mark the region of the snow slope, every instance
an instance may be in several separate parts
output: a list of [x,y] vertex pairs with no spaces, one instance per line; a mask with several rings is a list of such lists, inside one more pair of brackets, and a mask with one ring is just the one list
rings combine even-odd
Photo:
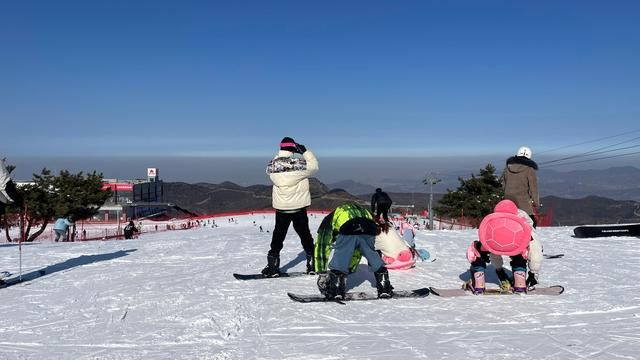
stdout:
[[[271,233],[257,231],[259,225],[272,230],[273,215],[237,216],[238,224],[217,219],[218,227],[143,235],[135,240],[32,244],[23,246],[23,273],[46,268],[48,276],[0,290],[0,359],[471,359],[636,359],[640,348],[640,295],[636,276],[640,271],[640,241],[636,238],[603,238],[587,240],[571,238],[571,228],[540,228],[546,254],[565,253],[565,258],[544,261],[542,280],[545,285],[562,284],[568,289],[558,297],[530,296],[507,296],[409,299],[346,303],[301,304],[290,301],[285,292],[317,293],[314,277],[239,282],[232,277],[232,272],[256,272],[264,266]],[[458,287],[466,269],[465,248],[476,235],[472,230],[452,231],[418,231],[417,244],[429,250],[436,262],[421,262],[413,270],[391,273],[392,285],[401,290],[427,286]],[[298,238],[291,228],[281,256],[284,270],[303,270],[304,263]],[[0,244],[0,269],[18,273],[18,249],[14,244]],[[348,288],[373,291],[374,278],[364,263],[356,274],[349,276]],[[320,224],[321,215],[311,217],[312,230]],[[488,272],[488,282],[496,282],[495,276]]]

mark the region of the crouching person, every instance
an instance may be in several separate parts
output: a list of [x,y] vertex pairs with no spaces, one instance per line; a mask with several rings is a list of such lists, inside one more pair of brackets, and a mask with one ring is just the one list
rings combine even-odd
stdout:
[[366,258],[370,269],[375,275],[378,298],[392,297],[393,294],[388,272],[379,254],[375,249],[375,239],[377,231],[377,227],[372,215],[368,210],[356,204],[348,203],[338,207],[323,219],[319,229],[314,251],[316,272],[320,273],[317,284],[320,291],[326,298],[339,300],[344,298],[346,290],[346,280],[349,272],[355,272],[362,256]]
[[510,262],[513,274],[513,292],[524,293],[527,289],[527,261],[529,257],[532,228],[523,217],[518,216],[518,208],[511,200],[503,200],[498,203],[494,209],[494,213],[490,214],[483,219],[479,228],[479,241],[475,241],[467,248],[467,258],[471,265],[471,279],[468,287],[476,294],[482,294],[485,289],[485,271],[488,263],[492,261],[498,270],[498,276],[501,281],[501,287],[506,290],[502,283],[504,274],[501,255],[510,256]]

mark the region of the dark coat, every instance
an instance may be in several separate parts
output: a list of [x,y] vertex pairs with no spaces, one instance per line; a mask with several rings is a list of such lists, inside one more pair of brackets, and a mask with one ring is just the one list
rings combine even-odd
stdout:
[[372,213],[375,213],[377,207],[382,208],[388,208],[392,205],[392,201],[390,197],[389,197],[387,193],[380,190],[381,191],[376,191],[373,195],[371,201],[371,209]]

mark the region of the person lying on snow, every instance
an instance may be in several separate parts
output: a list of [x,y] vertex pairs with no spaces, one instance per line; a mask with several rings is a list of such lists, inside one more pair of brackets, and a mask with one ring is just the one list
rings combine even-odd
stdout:
[[375,249],[381,252],[383,261],[387,269],[394,270],[402,270],[412,268],[415,264],[414,253],[407,243],[401,239],[395,229],[388,223],[379,219],[377,223],[377,234],[375,240]]

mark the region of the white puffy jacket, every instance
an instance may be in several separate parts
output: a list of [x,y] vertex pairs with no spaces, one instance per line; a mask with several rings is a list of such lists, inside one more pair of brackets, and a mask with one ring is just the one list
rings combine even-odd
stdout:
[[3,158],[0,162],[0,202],[6,203],[13,202],[13,201],[6,192],[6,187],[7,183],[11,180],[10,175],[6,167],[5,161]]
[[[306,169],[292,171],[273,173],[269,174],[271,180],[273,184],[272,195],[272,207],[278,210],[292,210],[299,209],[310,206],[311,202],[311,198],[308,178],[318,171],[319,168],[317,159],[311,151],[308,150],[302,155],[306,162]],[[280,150],[275,158],[282,157],[292,157],[293,153],[288,151]]]
[[375,249],[382,252],[382,254],[388,257],[396,258],[400,252],[406,250],[410,250],[404,240],[402,240],[394,228],[390,228],[388,232],[386,233],[383,231],[378,234],[375,239]]

